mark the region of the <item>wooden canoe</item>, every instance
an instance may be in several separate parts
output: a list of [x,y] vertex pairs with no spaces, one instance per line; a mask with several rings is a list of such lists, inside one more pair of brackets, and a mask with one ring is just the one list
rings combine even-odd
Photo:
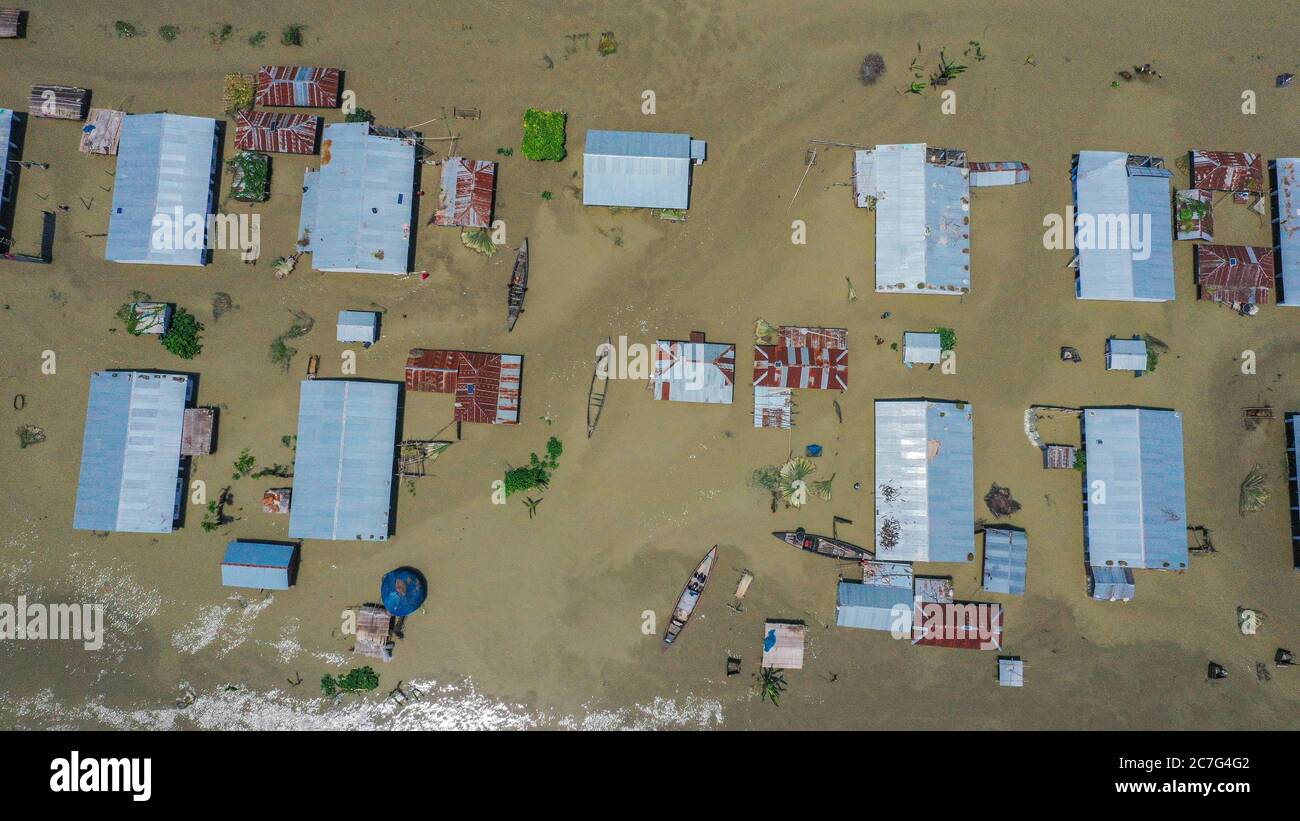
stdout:
[[[591,382],[589,389],[587,414],[588,438],[591,438],[597,425],[604,406],[609,379],[613,347],[612,342],[612,337],[607,337],[606,342],[599,348]],[[600,379],[599,389],[597,383]]]
[[772,535],[786,543],[801,550],[830,558],[855,561],[874,558],[873,551],[839,539],[806,533],[802,528],[791,532],[773,532]]
[[694,570],[683,589],[676,603],[663,639],[665,648],[671,645],[687,624],[707,584],[717,556],[717,548],[715,544],[705,555]]
[[508,332],[512,331],[522,311],[528,284],[529,261],[528,250],[528,241],[526,237],[519,249],[508,285],[507,310],[507,328]]

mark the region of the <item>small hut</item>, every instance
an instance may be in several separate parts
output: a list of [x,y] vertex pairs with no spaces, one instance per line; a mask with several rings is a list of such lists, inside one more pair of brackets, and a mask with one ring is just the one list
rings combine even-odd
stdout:
[[1026,163],[1019,161],[996,161],[992,162],[972,162],[967,165],[969,173],[969,186],[974,187],[985,187],[1004,186],[1022,184],[1030,182],[1031,176],[1031,169]]
[[259,106],[280,106],[334,108],[339,107],[339,96],[341,72],[336,68],[293,66],[262,66],[257,77],[255,104]]
[[221,565],[222,583],[225,586],[269,590],[287,590],[295,583],[298,560],[298,544],[243,541],[236,540],[229,543]]
[[1106,361],[1106,370],[1123,371],[1132,371],[1138,374],[1147,371],[1148,357],[1147,343],[1141,339],[1112,339],[1107,340]]
[[1191,176],[1193,188],[1227,192],[1262,195],[1265,191],[1265,173],[1262,155],[1256,153],[1193,150],[1191,154],[1192,170]]
[[91,92],[86,89],[72,86],[36,84],[32,86],[29,98],[29,114],[36,117],[75,120],[79,121],[85,119],[90,99]]
[[998,657],[998,673],[999,685],[1005,687],[1024,687],[1024,662],[1018,657]]
[[264,513],[277,514],[288,514],[290,510],[292,492],[292,488],[274,488],[265,491],[262,500],[262,508]]
[[1195,249],[1195,262],[1199,299],[1233,305],[1269,304],[1275,277],[1274,253],[1273,248],[1235,245],[1198,245]]
[[1092,565],[1087,567],[1088,575],[1089,594],[1092,599],[1104,601],[1129,601],[1134,597],[1135,591],[1134,576],[1131,567]]
[[315,153],[320,131],[321,118],[313,115],[269,112],[265,111],[240,111],[235,114],[235,147],[240,150],[311,155]]
[[360,342],[367,348],[379,338],[380,314],[377,312],[344,310],[339,312],[337,324],[337,341],[344,342]]
[[763,652],[761,666],[766,668],[799,669],[803,668],[806,627],[805,623],[768,620],[764,626]]
[[354,652],[384,661],[391,661],[394,644],[391,637],[393,618],[384,607],[368,604],[358,608]]
[[1052,444],[1043,445],[1044,463],[1044,469],[1073,469],[1075,465],[1076,453],[1076,448],[1072,446]]
[[983,590],[1012,595],[1023,595],[1026,589],[1027,569],[1027,535],[1023,530],[1007,527],[985,527],[984,534]]
[[486,228],[491,226],[495,186],[496,162],[473,160],[460,157],[452,157],[443,162],[438,210],[432,219],[436,225],[476,228]]
[[941,337],[939,333],[905,332],[903,360],[909,367],[913,364],[939,364],[942,354]]
[[173,313],[172,307],[169,303],[140,301],[131,304],[131,312],[134,319],[133,331],[137,334],[164,335],[169,328]]
[[215,411],[211,408],[190,408],[185,410],[183,420],[181,448],[181,456],[202,456],[211,454],[213,450],[213,439],[215,424]]
[[83,153],[115,156],[118,152],[121,131],[126,112],[109,109],[91,108],[83,125],[79,150]]
[[6,39],[11,38],[25,38],[26,31],[27,11],[13,8],[0,8],[0,38]]

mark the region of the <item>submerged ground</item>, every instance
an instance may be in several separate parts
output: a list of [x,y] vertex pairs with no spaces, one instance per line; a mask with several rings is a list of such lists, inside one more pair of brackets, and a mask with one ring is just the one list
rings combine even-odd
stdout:
[[[276,282],[269,260],[294,249],[302,170],[319,159],[275,155],[272,200],[261,206],[263,261],[246,267],[228,250],[204,270],[107,264],[103,259],[114,160],[78,154],[75,123],[33,119],[23,155],[51,166],[22,173],[15,251],[35,250],[42,211],[64,203],[51,267],[4,263],[0,275],[0,386],[27,399],[6,425],[40,424],[49,441],[24,450],[10,433],[0,440],[0,601],[105,601],[111,634],[96,654],[67,643],[2,642],[0,724],[19,727],[482,726],[885,728],[1295,728],[1300,680],[1284,671],[1258,682],[1253,665],[1300,641],[1300,581],[1291,566],[1282,421],[1243,426],[1243,405],[1300,410],[1295,311],[1271,306],[1250,320],[1195,299],[1190,243],[1175,246],[1178,301],[1161,305],[1083,303],[1074,300],[1068,252],[1043,249],[1043,218],[1070,205],[1070,154],[1085,147],[1180,157],[1193,148],[1300,154],[1300,89],[1274,90],[1274,75],[1295,70],[1296,11],[1281,3],[1248,4],[1233,15],[1133,3],[928,5],[901,10],[889,3],[604,4],[445,3],[228,5],[32,3],[29,39],[0,42],[0,105],[22,110],[32,82],[92,87],[96,106],[222,117],[222,74],[285,62],[342,67],[347,89],[384,124],[458,135],[461,154],[500,161],[497,207],[512,247],[530,238],[533,287],[517,330],[502,327],[510,250],[488,260],[462,247],[453,229],[419,226],[416,262],[428,279],[298,272]],[[298,387],[310,353],[321,355],[323,377],[340,374],[333,318],[341,308],[384,310],[384,339],[359,356],[359,377],[397,380],[414,345],[524,354],[522,425],[473,426],[397,504],[396,537],[385,544],[308,541],[298,587],[271,595],[221,588],[217,564],[229,538],[284,538],[288,518],[261,514],[258,499],[272,481],[228,478],[243,447],[264,465],[291,460],[280,438],[296,431]],[[1028,595],[1005,603],[1005,650],[1027,660],[1026,689],[997,688],[993,654],[912,647],[882,634],[834,627],[836,576],[854,569],[783,548],[768,531],[854,520],[840,535],[870,545],[873,477],[873,399],[921,395],[970,402],[974,410],[977,496],[995,482],[1013,489],[1030,542]],[[1190,522],[1211,527],[1219,551],[1180,573],[1140,573],[1135,601],[1108,605],[1085,597],[1078,473],[1044,471],[1022,428],[1026,405],[1145,404],[1183,411]],[[191,525],[169,536],[96,535],[71,529],[89,372],[103,368],[189,369],[200,372],[199,403],[222,407],[219,453],[196,461],[194,478],[234,487],[236,523],[214,534]],[[972,291],[963,298],[873,294],[873,216],[852,206],[850,150],[823,148],[797,194],[810,138],[860,144],[923,141],[967,150],[973,160],[1024,160],[1034,168],[1031,185],[975,192],[972,208]],[[688,132],[709,142],[686,224],[580,205],[582,139],[588,127]],[[653,402],[642,382],[614,382],[597,436],[585,438],[586,395],[595,346],[608,335],[644,343],[697,330],[738,345],[736,404],[723,408]],[[774,322],[848,327],[851,352],[847,394],[802,393],[791,434],[751,427],[752,320]],[[354,665],[339,613],[376,595],[381,573],[406,563],[424,570],[432,590],[370,698],[324,703],[315,682]],[[186,364],[149,339],[127,337],[113,313],[134,289],[190,309],[206,324],[203,354]],[[825,445],[817,476],[835,475],[834,500],[774,514],[748,474],[811,442]],[[807,661],[776,709],[753,691],[764,618],[804,619],[810,626]],[[555,435],[565,442],[561,465],[535,519],[516,501],[494,507],[489,484]],[[670,653],[642,630],[644,610],[663,620],[695,561],[716,542],[720,569],[694,620]],[[569,157],[559,164],[527,162],[519,152],[521,114],[529,106],[568,111]],[[906,371],[888,343],[940,324],[957,331],[958,373]],[[1136,380],[1103,370],[1104,339],[1146,332],[1169,344],[1156,372]],[[934,70],[940,49],[969,69],[954,82],[956,113],[942,114],[938,95],[902,95],[914,57]],[[430,438],[452,418],[449,396],[411,395],[405,404],[404,435]],[[1218,241],[1269,244],[1268,220],[1227,202],[1216,211]],[[268,347],[299,310],[318,320],[286,373],[268,361]],[[1238,483],[1255,463],[1264,467],[1273,496],[1263,513],[1237,514]],[[926,568],[954,575],[958,597],[979,597],[978,565]],[[1243,638],[1234,625],[1237,605],[1264,610],[1263,635]],[[383,698],[400,681],[419,681],[425,699],[403,709]],[[881,52],[887,74],[870,88],[855,77],[863,55]],[[1165,77],[1111,87],[1117,71],[1150,61]],[[725,606],[743,568],[757,577],[739,614]],[[422,223],[431,215],[437,177],[424,168]],[[306,24],[302,48],[279,45],[281,27]],[[239,306],[216,320],[210,308],[218,291]],[[135,23],[147,36],[119,40],[117,19]],[[1079,347],[1083,365],[1059,363],[1060,345]],[[1207,660],[1229,668],[1227,681],[1205,681]],[[481,120],[451,120],[452,107],[481,108]],[[791,244],[793,219],[807,222],[808,244]],[[609,30],[618,52],[601,58],[595,45]],[[725,677],[726,656],[742,657],[744,674]],[[57,353],[57,374],[41,375],[45,350]],[[1257,374],[1241,373],[1244,350],[1256,352]],[[1244,90],[1256,93],[1257,114],[1242,114]],[[656,114],[642,114],[643,91],[655,92]]]

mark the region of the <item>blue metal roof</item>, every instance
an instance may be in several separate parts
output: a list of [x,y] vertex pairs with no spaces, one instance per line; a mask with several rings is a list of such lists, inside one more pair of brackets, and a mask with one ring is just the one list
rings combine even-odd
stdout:
[[9,163],[11,147],[12,133],[16,115],[14,111],[7,109],[0,109],[0,201],[8,202],[13,193],[10,189],[14,172]]
[[339,312],[337,324],[337,341],[352,342],[376,342],[380,313],[371,311],[363,311],[343,310]]
[[1119,600],[1124,601],[1131,600],[1135,594],[1135,583],[1131,568],[1115,566],[1110,567],[1102,566],[1095,566],[1090,568],[1092,576],[1092,586],[1091,597],[1098,600],[1109,601]]
[[1187,567],[1186,501],[1181,414],[1175,411],[1133,408],[1088,408],[1083,415],[1088,503],[1086,509],[1086,547],[1089,563],[1095,566],[1120,565],[1136,568],[1177,569]]
[[294,545],[275,544],[261,542],[233,541],[228,544],[221,566],[222,584],[226,586],[262,589],[288,589],[293,581],[293,570],[297,559],[298,547]]
[[984,546],[983,589],[990,592],[1018,595],[1024,595],[1026,588],[1027,564],[1027,536],[1024,531],[1001,527],[986,527],[984,533]]
[[1277,190],[1277,212],[1275,216],[1278,220],[1279,243],[1278,276],[1281,282],[1282,293],[1278,305],[1300,306],[1300,156],[1276,159],[1274,165]]
[[371,134],[368,123],[336,123],[325,126],[322,141],[322,164],[319,170],[304,172],[304,193],[299,229],[300,247],[312,253],[312,266],[314,270],[368,273],[401,274],[408,272],[414,207],[415,145],[408,140]]
[[[1083,299],[1138,301],[1167,301],[1175,298],[1172,244],[1172,211],[1169,181],[1170,173],[1167,169],[1129,167],[1126,152],[1080,151],[1073,171],[1076,218],[1075,231],[1078,267],[1077,297]],[[1093,238],[1080,247],[1080,225],[1093,225]],[[1148,245],[1143,252],[1133,248],[1132,232],[1141,229],[1141,239]],[[1118,232],[1112,237],[1108,226],[1117,226]],[[1140,227],[1129,225],[1134,217],[1138,218]],[[1144,221],[1149,217],[1148,232]]]
[[859,204],[876,197],[876,241],[875,274],[876,290],[882,292],[927,293],[958,295],[970,288],[969,173],[962,167],[927,163],[925,143],[880,145],[870,152],[858,151],[854,158]]
[[941,335],[937,333],[904,332],[904,363],[935,364],[941,362],[942,350]]
[[837,626],[886,631],[891,631],[896,627],[905,635],[910,635],[913,609],[913,593],[911,587],[866,584],[842,580],[838,584],[837,613]]
[[189,381],[187,376],[123,371],[92,372],[74,517],[74,529],[133,532],[172,532],[179,502],[182,426]]
[[[122,124],[105,256],[108,261],[193,266],[204,265],[207,259],[207,218],[213,211],[213,197],[217,174],[217,121],[210,118],[165,114],[128,115]],[[184,230],[188,221],[202,219],[201,247],[188,248]],[[174,231],[166,229],[179,221],[182,242],[177,243]]]
[[340,380],[308,380],[301,383],[294,484],[288,534],[294,538],[386,540],[390,523],[392,483],[395,469],[396,420],[399,385],[395,383]]
[[1147,343],[1141,339],[1124,339],[1112,338],[1107,341],[1107,357],[1106,366],[1108,370],[1118,370],[1145,371],[1148,363]]
[[[925,400],[879,400],[875,401],[876,555],[881,560],[964,562],[974,559],[974,488],[972,407],[968,404]],[[881,536],[887,525],[897,532],[897,543],[889,547]]]
[[689,207],[692,161],[692,141],[689,135],[648,132],[605,131],[588,129],[584,156],[583,205],[685,209]]

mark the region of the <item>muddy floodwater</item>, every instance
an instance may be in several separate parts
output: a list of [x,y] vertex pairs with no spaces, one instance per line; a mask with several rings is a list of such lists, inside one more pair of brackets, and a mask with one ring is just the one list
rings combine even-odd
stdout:
[[[261,216],[262,261],[248,266],[228,249],[204,269],[116,264],[103,260],[116,160],[79,153],[77,122],[30,118],[23,158],[49,164],[21,171],[13,251],[35,254],[44,210],[57,211],[53,265],[0,262],[0,601],[103,602],[108,634],[103,649],[84,651],[78,642],[0,641],[0,726],[21,727],[1296,728],[1300,676],[1278,669],[1261,681],[1254,666],[1300,644],[1300,575],[1292,567],[1283,412],[1300,410],[1300,309],[1264,306],[1253,319],[1196,299],[1190,242],[1174,244],[1177,300],[1157,305],[1074,299],[1070,251],[1043,247],[1044,218],[1071,205],[1070,156],[1082,148],[1164,156],[1181,189],[1190,148],[1300,155],[1300,88],[1274,88],[1274,76],[1299,71],[1300,10],[1288,3],[1245,3],[1228,16],[1209,3],[230,3],[224,5],[32,0],[26,41],[0,41],[0,106],[24,110],[32,83],[93,89],[93,105],[223,118],[222,77],[263,63],[332,66],[379,122],[499,164],[496,215],[505,224],[507,246],[488,259],[460,243],[456,229],[425,225],[435,209],[438,168],[423,165],[414,269],[429,276],[316,273],[305,256],[292,276],[276,280],[271,260],[294,251],[304,170],[321,159],[276,154],[265,204],[228,202],[228,170],[219,186],[222,210]],[[979,563],[923,568],[952,576],[958,598],[1001,601],[1005,652],[1026,660],[1026,688],[997,687],[995,653],[911,646],[884,633],[836,627],[836,580],[857,568],[786,547],[768,534],[801,526],[872,545],[875,399],[920,396],[968,402],[974,415],[976,517],[992,520],[981,498],[993,483],[1010,488],[1022,509],[1003,520],[1029,532],[1028,591],[1022,598],[980,593]],[[276,479],[231,478],[244,448],[263,466],[292,463],[300,383],[312,353],[322,377],[341,376],[345,350],[356,351],[357,377],[398,381],[413,347],[478,350],[524,355],[521,424],[464,426],[462,438],[396,497],[395,536],[385,543],[307,540],[297,586],[275,593],[221,587],[218,564],[230,539],[287,539],[288,517],[264,514],[259,503]],[[1048,470],[1024,433],[1028,406],[1144,405],[1183,412],[1188,522],[1211,529],[1217,553],[1193,556],[1186,572],[1140,572],[1128,603],[1092,601],[1085,591],[1080,473]],[[219,446],[190,477],[212,494],[230,485],[235,521],[213,533],[190,503],[186,527],[170,534],[103,534],[71,528],[91,371],[135,368],[199,374],[197,403],[220,408]],[[973,161],[1022,160],[1033,168],[1030,185],[975,190],[971,206],[971,289],[964,297],[874,293],[874,214],[853,206],[851,148],[904,141],[965,149]],[[581,204],[582,145],[587,128],[684,132],[708,142],[685,223]],[[596,346],[608,336],[644,345],[696,331],[737,346],[735,403],[727,407],[653,401],[644,381],[613,380],[596,436],[587,439],[586,400]],[[754,322],[846,327],[850,344],[848,391],[800,391],[792,430],[754,429],[750,386]],[[391,662],[351,655],[342,612],[375,599],[383,572],[408,564],[424,571],[429,598],[409,620]],[[135,290],[188,309],[204,323],[202,354],[178,360],[151,337],[130,337],[114,314]],[[773,513],[750,473],[820,443],[815,479],[834,477],[832,500]],[[760,700],[754,685],[765,618],[804,620],[809,625],[805,668],[787,671],[779,708]],[[491,482],[557,437],[564,455],[534,519],[518,496],[494,506]],[[568,158],[532,163],[520,153],[522,111],[529,107],[568,111]],[[893,347],[905,331],[950,326],[956,333],[957,371],[905,369]],[[713,544],[718,568],[693,618],[675,645],[662,653],[659,635],[692,567]],[[1105,371],[1104,340],[1148,333],[1169,347],[1142,379]],[[451,396],[407,394],[400,424],[405,438],[453,437]],[[1268,218],[1224,198],[1215,204],[1216,242],[1272,244]],[[532,288],[514,333],[505,333],[505,289],[515,248],[527,236]],[[940,53],[967,67],[947,88],[955,92],[950,114],[937,90],[902,94],[914,59],[934,72]],[[383,311],[383,338],[368,350],[333,340],[336,312]],[[367,696],[320,696],[319,678],[374,663],[381,687]],[[270,344],[304,312],[316,320],[286,371],[269,360]],[[1238,513],[1239,484],[1259,464],[1272,495],[1262,511]],[[1044,422],[1044,438],[1078,443],[1073,417]],[[864,55],[880,52],[887,70],[873,86],[857,76]],[[1265,614],[1259,636],[1237,630],[1238,606]],[[744,570],[755,575],[741,610],[727,606]],[[48,440],[24,449],[11,431],[39,425]],[[1147,82],[1116,77],[1148,61],[1164,76]],[[1278,418],[1247,425],[1243,407],[1271,405]],[[280,44],[285,24],[305,24],[300,48]],[[421,694],[403,705],[387,696],[400,682]],[[1206,681],[1206,662],[1223,665],[1229,678]],[[1075,346],[1083,363],[1059,362],[1058,349]],[[120,38],[115,22],[134,24],[143,36]],[[602,57],[597,43],[611,31],[617,49]],[[807,242],[791,242],[794,220],[803,220]],[[233,124],[226,120],[224,156],[233,154]],[[480,109],[478,120],[453,117],[453,108]],[[726,675],[728,656],[741,659],[740,675]]]

